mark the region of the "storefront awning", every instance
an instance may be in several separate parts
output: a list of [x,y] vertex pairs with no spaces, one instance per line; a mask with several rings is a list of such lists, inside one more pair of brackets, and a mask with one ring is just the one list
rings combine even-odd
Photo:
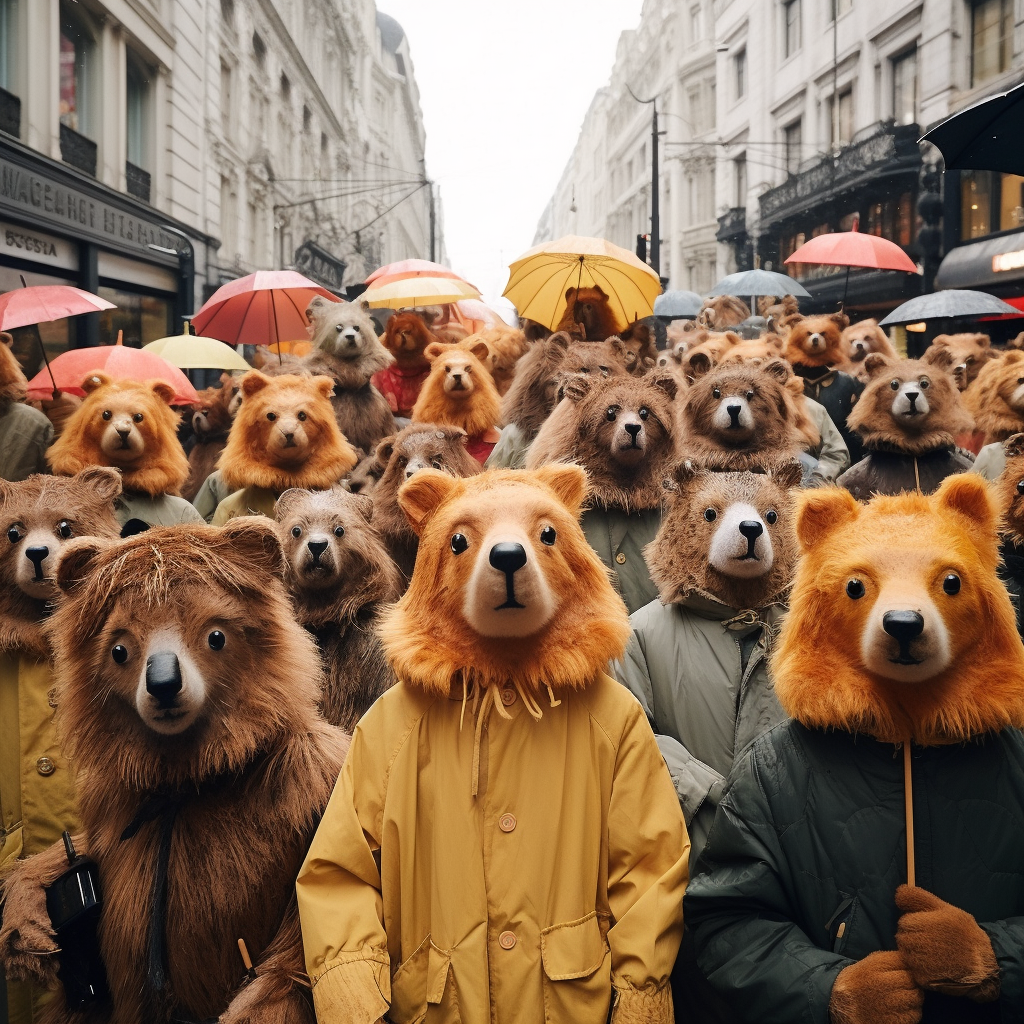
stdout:
[[935,289],[960,288],[982,288],[986,286],[1024,282],[1024,231],[991,237],[959,246],[949,251],[941,262],[935,280]]

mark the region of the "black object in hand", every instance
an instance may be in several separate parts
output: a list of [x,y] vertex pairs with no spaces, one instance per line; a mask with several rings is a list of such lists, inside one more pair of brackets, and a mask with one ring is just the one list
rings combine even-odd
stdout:
[[62,834],[69,867],[45,890],[47,911],[60,947],[58,976],[64,988],[67,1009],[72,1012],[81,1011],[106,998],[108,991],[104,967],[100,956],[97,930],[101,905],[97,864],[88,857],[77,855],[68,830]]

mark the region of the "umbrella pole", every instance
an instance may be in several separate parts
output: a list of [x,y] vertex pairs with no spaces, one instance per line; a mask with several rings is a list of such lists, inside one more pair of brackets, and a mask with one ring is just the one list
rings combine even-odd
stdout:
[[844,312],[847,296],[850,272],[850,267],[849,264],[846,268],[843,297],[840,306],[840,312]]
[[914,841],[913,797],[912,786],[911,743],[909,738],[903,742],[904,766],[905,819],[906,837],[907,884],[912,887],[916,885]]

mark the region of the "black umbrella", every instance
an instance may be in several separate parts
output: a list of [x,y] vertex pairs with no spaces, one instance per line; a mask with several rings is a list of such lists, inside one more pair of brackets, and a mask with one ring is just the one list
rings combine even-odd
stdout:
[[969,319],[989,316],[1020,315],[1021,311],[994,296],[984,292],[962,289],[947,289],[915,297],[902,304],[880,322],[880,326],[911,323],[939,319]]
[[982,169],[1024,175],[1024,133],[1020,130],[1024,117],[1024,83],[1004,93],[993,95],[951,116],[926,133],[920,141],[930,142],[942,152],[947,169]]

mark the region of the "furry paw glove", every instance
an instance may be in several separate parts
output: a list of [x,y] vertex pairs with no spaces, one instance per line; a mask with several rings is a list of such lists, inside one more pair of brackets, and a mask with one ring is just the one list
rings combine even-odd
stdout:
[[970,914],[945,902],[922,888],[903,885],[896,892],[896,906],[902,911],[896,936],[897,945],[915,982],[923,988],[949,995],[963,996],[978,1002],[991,1002],[998,998],[1000,987],[998,963],[989,937]]
[[907,969],[902,956],[898,951],[876,951],[841,971],[834,982],[829,1005],[829,1013],[832,1024],[916,1024],[921,1018],[924,996]]

